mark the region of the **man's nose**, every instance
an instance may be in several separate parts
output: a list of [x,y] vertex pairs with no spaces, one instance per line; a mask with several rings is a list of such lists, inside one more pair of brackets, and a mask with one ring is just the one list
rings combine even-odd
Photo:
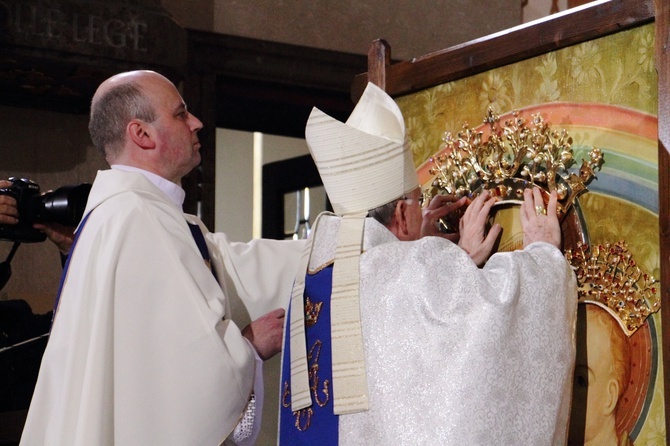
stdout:
[[198,131],[203,128],[203,123],[196,117],[194,115],[190,115],[191,119],[191,121],[190,126],[193,131]]

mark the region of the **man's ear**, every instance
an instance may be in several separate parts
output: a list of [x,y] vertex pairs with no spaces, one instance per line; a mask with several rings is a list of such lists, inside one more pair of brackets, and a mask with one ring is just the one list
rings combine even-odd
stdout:
[[127,131],[132,141],[138,146],[143,149],[148,150],[154,149],[156,145],[152,134],[153,130],[149,124],[139,119],[132,119],[127,126]]
[[394,211],[392,224],[395,230],[394,233],[398,239],[403,240],[409,240],[409,226],[407,218],[407,212],[408,208],[406,200],[400,199],[397,203]]

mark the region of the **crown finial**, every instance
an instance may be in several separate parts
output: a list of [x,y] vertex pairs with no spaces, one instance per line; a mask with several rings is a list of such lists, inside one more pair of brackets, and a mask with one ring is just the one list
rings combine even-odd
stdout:
[[488,189],[503,202],[519,202],[523,200],[523,190],[532,187],[540,187],[547,202],[549,193],[555,190],[558,194],[557,213],[564,216],[579,194],[586,190],[586,186],[595,176],[595,171],[602,165],[603,155],[600,149],[594,148],[589,152],[589,160],[584,159],[578,175],[567,171],[575,162],[571,146],[572,141],[565,129],[559,131],[553,130],[540,114],[533,114],[530,124],[516,110],[501,128],[499,116],[489,108],[483,122],[491,128],[488,137],[484,138],[484,132],[472,130],[466,122],[456,136],[448,131],[443,138],[445,153],[429,160],[435,165],[428,173],[435,176],[431,189],[425,193],[425,199],[440,192],[457,196],[475,196],[483,189]]
[[621,241],[614,244],[605,243],[592,246],[589,253],[589,247],[579,242],[574,250],[566,250],[565,255],[575,270],[579,289],[578,298],[580,302],[593,303],[605,309],[616,319],[627,336],[631,336],[645,321],[648,316],[658,311],[661,305],[658,294],[657,281],[651,276],[641,270],[636,264],[625,242]]

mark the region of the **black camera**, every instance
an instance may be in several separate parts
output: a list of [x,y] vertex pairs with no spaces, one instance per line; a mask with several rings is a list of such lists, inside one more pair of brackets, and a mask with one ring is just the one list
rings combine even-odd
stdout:
[[19,216],[19,222],[15,225],[0,225],[0,239],[4,240],[24,242],[28,243],[45,241],[46,237],[44,233],[31,227],[36,223],[57,223],[67,226],[75,227],[81,221],[91,187],[88,183],[64,186],[41,195],[39,185],[28,179],[22,179],[13,177],[8,179],[13,183],[10,187],[0,189],[0,195],[9,195],[16,199]]

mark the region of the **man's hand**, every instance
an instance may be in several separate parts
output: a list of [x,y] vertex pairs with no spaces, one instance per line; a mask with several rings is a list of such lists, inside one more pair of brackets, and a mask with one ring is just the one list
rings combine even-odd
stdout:
[[463,197],[457,200],[453,195],[436,195],[431,200],[427,207],[422,210],[422,223],[420,237],[431,236],[436,236],[446,238],[455,243],[459,241],[459,233],[447,234],[440,231],[438,225],[438,220],[460,209],[466,204],[467,198]]
[[67,255],[74,241],[74,227],[65,226],[57,223],[45,224],[36,224],[33,225],[34,228],[42,231],[58,248],[61,253]]
[[[0,224],[14,224],[18,223],[18,211],[17,204],[16,200],[12,197],[7,195],[0,195]],[[0,188],[6,188],[11,186],[13,184],[7,180],[0,180]]]
[[[61,253],[68,254],[74,239],[74,227],[69,227],[54,223],[52,224],[33,224],[34,228],[40,230],[57,246]],[[16,201],[13,197],[6,195],[0,195],[0,224],[17,224],[19,215]],[[7,188],[13,184],[9,180],[0,180],[0,188]]]
[[283,329],[285,312],[284,309],[277,309],[268,313],[253,321],[242,330],[242,335],[250,341],[256,350],[261,359],[266,360],[272,357],[281,351]]
[[552,191],[548,204],[546,208],[540,191],[538,188],[524,190],[524,201],[521,207],[521,223],[524,234],[523,244],[524,248],[534,242],[543,241],[551,244],[560,249],[561,241],[561,231],[556,211],[557,207],[557,195],[556,191]]
[[467,209],[459,224],[460,237],[459,246],[468,253],[472,260],[479,266],[483,265],[489,257],[494,246],[497,238],[502,229],[499,224],[495,224],[490,228],[489,233],[485,235],[486,224],[492,207],[498,199],[491,197],[488,190],[484,190],[481,194],[474,199]]
[[7,195],[0,195],[0,224],[18,224],[18,211],[16,205],[16,201],[14,198]]

